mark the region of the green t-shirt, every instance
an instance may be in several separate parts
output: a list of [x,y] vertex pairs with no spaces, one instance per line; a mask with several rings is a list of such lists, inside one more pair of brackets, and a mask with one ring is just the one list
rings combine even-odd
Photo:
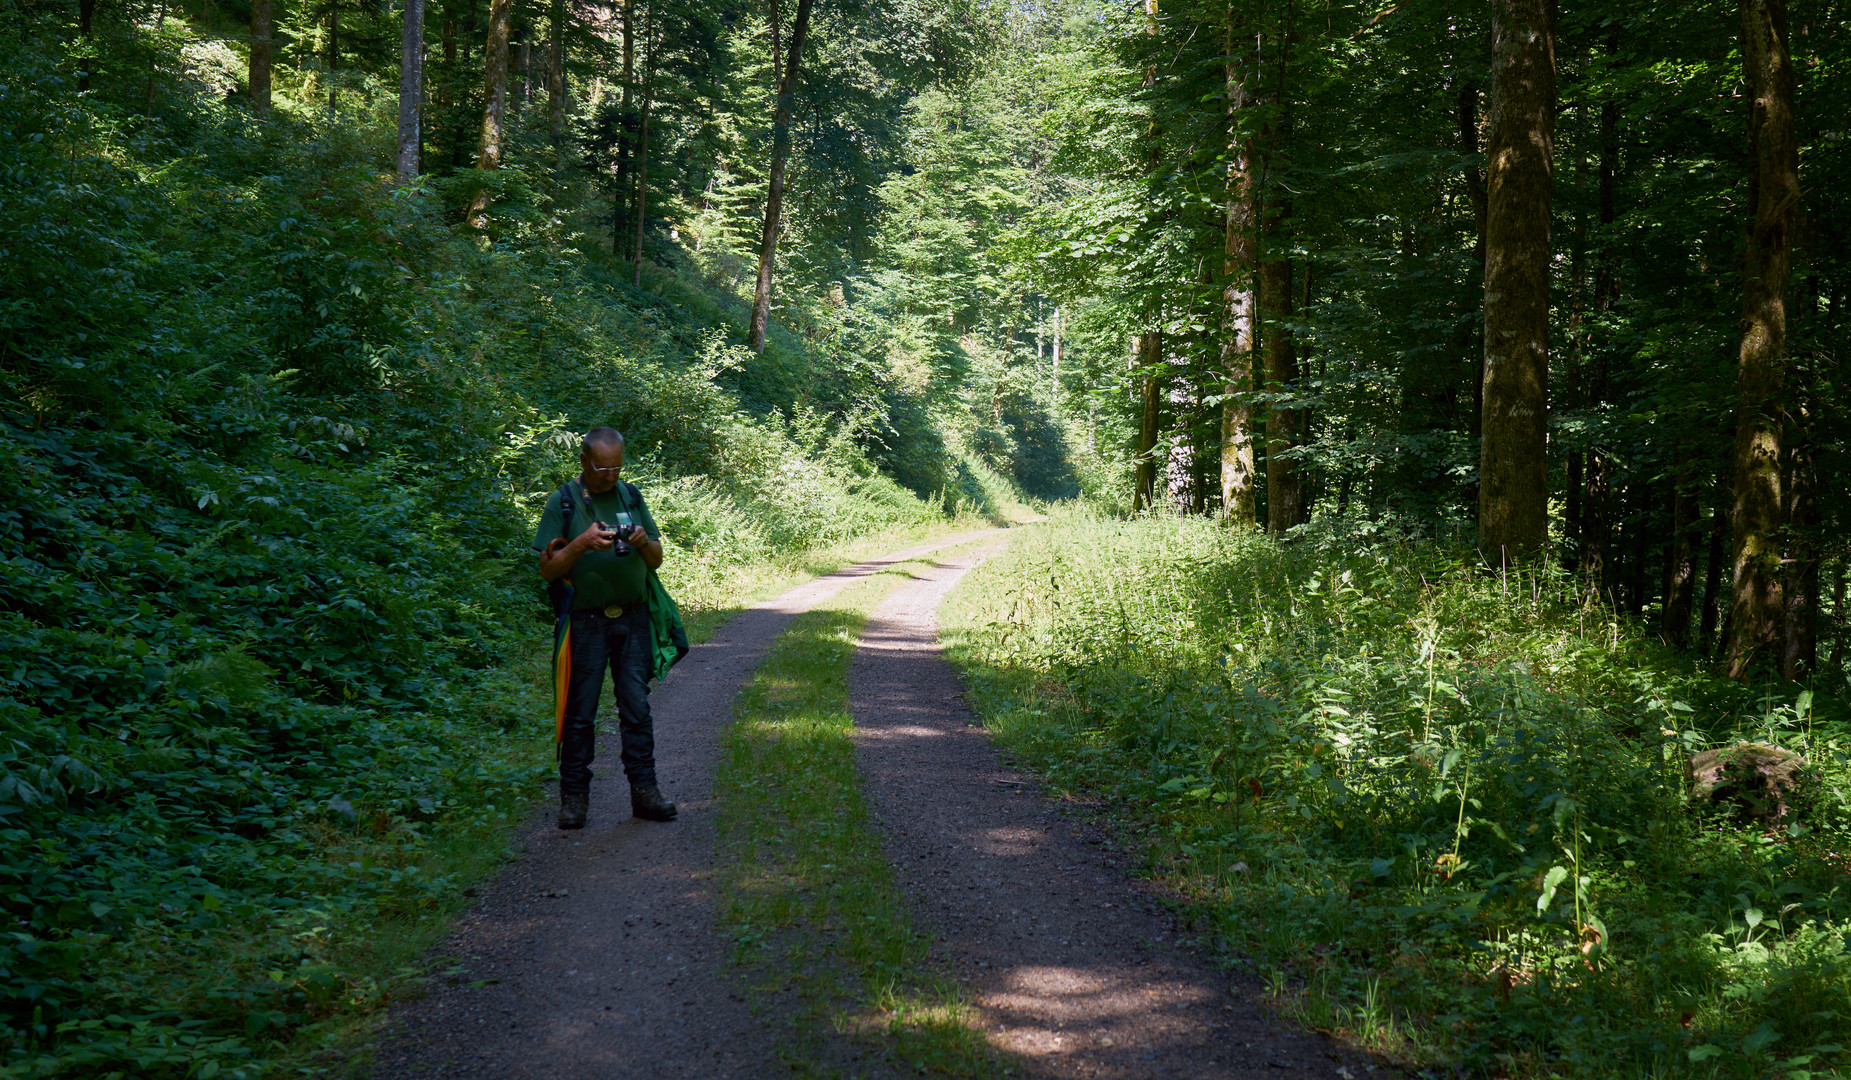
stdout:
[[[573,539],[597,520],[625,534],[635,525],[641,525],[652,540],[660,540],[660,532],[641,496],[622,481],[612,492],[592,496],[577,479],[571,482],[573,516],[569,528],[562,529],[560,492],[555,490],[542,512],[533,546],[536,555],[544,551],[555,538]],[[632,545],[629,554],[620,558],[611,550],[587,550],[567,576],[574,587],[573,610],[597,609],[612,605],[625,605],[643,601],[647,594],[646,563]]]

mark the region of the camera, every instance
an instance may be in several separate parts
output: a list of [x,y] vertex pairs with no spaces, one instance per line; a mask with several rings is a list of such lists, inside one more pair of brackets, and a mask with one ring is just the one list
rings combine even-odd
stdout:
[[612,542],[611,554],[619,558],[628,556],[631,550],[630,546],[623,538],[622,534],[626,531],[624,527],[607,525],[600,521],[598,524],[617,533]]

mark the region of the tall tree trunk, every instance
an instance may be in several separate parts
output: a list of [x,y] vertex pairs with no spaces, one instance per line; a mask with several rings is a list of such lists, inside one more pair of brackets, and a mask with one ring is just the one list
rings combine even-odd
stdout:
[[[1293,268],[1289,253],[1292,240],[1289,231],[1292,207],[1279,173],[1287,165],[1276,147],[1290,130],[1290,100],[1287,83],[1292,9],[1288,2],[1284,25],[1275,43],[1276,84],[1271,102],[1276,118],[1260,136],[1267,149],[1268,190],[1261,222],[1259,284],[1266,387],[1270,394],[1296,393],[1299,373],[1295,336],[1290,324],[1293,316]],[[1303,440],[1303,411],[1274,402],[1268,406],[1265,423],[1267,529],[1279,534],[1303,522],[1305,505],[1301,472],[1295,452]]]
[[647,173],[650,115],[653,95],[653,75],[648,89],[643,96],[640,117],[636,164],[636,185],[633,236],[633,285],[640,287],[647,198]]
[[[531,54],[530,28],[524,19],[512,26],[510,42],[511,55],[509,113],[517,117],[521,114],[529,98],[529,78]],[[515,72],[520,76],[516,81]]]
[[799,0],[794,23],[791,29],[788,58],[784,65],[779,85],[773,125],[773,140],[764,224],[749,335],[749,346],[755,353],[764,351],[777,242],[781,219],[785,173],[791,139],[789,130],[794,98],[813,0]]
[[621,39],[620,99],[616,137],[616,169],[613,222],[613,254],[621,256],[629,236],[628,229],[632,215],[631,150],[633,125],[634,49],[634,0],[622,0],[619,24]]
[[[1484,173],[1476,166],[1467,170],[1465,177],[1468,195],[1474,212],[1475,231],[1472,266],[1479,279],[1480,295],[1472,299],[1467,313],[1477,313],[1482,305],[1482,288],[1485,263],[1488,202]],[[1472,354],[1470,365],[1470,389],[1473,400],[1468,433],[1475,444],[1482,440],[1484,361],[1482,318],[1474,320],[1478,325],[1467,333],[1467,342]],[[1462,155],[1477,155],[1480,149],[1478,138],[1479,121],[1478,108],[1480,89],[1476,83],[1468,80],[1460,87],[1456,115]],[[1477,500],[1476,480],[1472,499]]]
[[1698,522],[1699,507],[1687,468],[1677,470],[1672,479],[1672,531],[1663,587],[1663,634],[1667,643],[1680,650],[1687,647],[1695,592],[1695,532]]
[[1057,304],[1054,311],[1054,320],[1052,350],[1052,375],[1051,382],[1053,391],[1057,398],[1061,388],[1060,377],[1063,343],[1063,308]]
[[1800,680],[1815,671],[1817,650],[1816,613],[1820,571],[1820,554],[1817,533],[1816,476],[1812,447],[1802,440],[1795,440],[1790,457],[1783,591],[1785,605],[1781,662],[1782,676],[1790,680]]
[[1781,426],[1786,368],[1786,298],[1790,269],[1791,243],[1799,199],[1798,157],[1793,112],[1794,75],[1791,67],[1785,0],[1741,0],[1741,50],[1750,106],[1748,130],[1752,165],[1748,202],[1751,216],[1744,265],[1743,311],[1739,352],[1732,523],[1735,550],[1727,671],[1731,678],[1744,678],[1756,663],[1778,660],[1784,617],[1780,573],[1781,478]]
[[1565,465],[1564,520],[1564,533],[1570,550],[1564,564],[1571,567],[1578,566],[1581,530],[1584,515],[1585,467],[1585,455],[1578,451],[1572,451],[1566,455]]
[[274,24],[272,0],[252,0],[251,35],[248,82],[251,102],[254,111],[260,114],[269,112],[272,105],[272,69],[274,50]]
[[[483,171],[499,169],[503,158],[503,141],[507,102],[509,47],[512,7],[512,0],[490,0],[488,33],[484,56],[484,106],[476,168]],[[473,198],[467,215],[473,227],[479,229],[487,227],[486,212],[491,201],[490,191],[484,186]]]
[[[1280,533],[1304,522],[1303,481],[1294,451],[1302,442],[1303,410],[1274,403],[1268,409],[1266,421],[1267,530]],[[1274,394],[1295,392],[1299,375],[1294,336],[1288,322],[1292,317],[1292,264],[1288,255],[1274,253],[1260,268],[1260,306],[1265,315],[1263,339],[1267,391]],[[1282,227],[1273,224],[1274,218],[1289,213],[1284,207],[1268,205],[1269,251],[1280,252]]]
[[[1596,447],[1588,453],[1583,500],[1583,541],[1581,550],[1580,571],[1588,589],[1597,596],[1605,594],[1612,576],[1612,491],[1613,461]],[[1596,366],[1605,367],[1605,360],[1596,360]]]
[[1841,671],[1847,643],[1845,619],[1847,592],[1847,566],[1842,556],[1834,565],[1833,580],[1833,645],[1828,664],[1831,669]]
[[1640,483],[1629,487],[1629,493],[1637,493],[1631,531],[1637,535],[1628,543],[1628,557],[1625,564],[1625,602],[1627,611],[1636,617],[1642,616],[1648,600],[1649,567],[1660,542],[1661,533],[1655,528],[1653,490],[1649,483]]
[[552,144],[557,150],[562,144],[565,122],[565,98],[566,94],[564,64],[565,45],[564,26],[566,19],[566,6],[564,0],[552,0],[550,8],[547,75],[548,113],[549,130]]
[[[421,129],[427,133],[434,130],[440,130],[456,109],[456,77],[458,60],[458,22],[453,18],[446,17],[442,20],[440,36],[443,61],[440,76],[436,81],[435,110],[433,115],[428,115]],[[453,168],[456,139],[453,135],[450,144]],[[421,162],[428,159],[421,157]]]
[[512,0],[491,0],[488,32],[484,56],[484,106],[476,168],[486,170],[499,168],[502,162],[507,108]]
[[96,0],[79,0],[78,14],[79,18],[78,32],[82,50],[81,66],[78,75],[78,89],[80,93],[89,91],[92,72],[94,29],[94,17]]
[[[1586,106],[1584,101],[1574,110],[1577,121],[1576,151],[1574,160],[1573,183],[1577,196],[1574,212],[1570,256],[1570,295],[1568,305],[1567,336],[1569,351],[1564,391],[1558,399],[1564,409],[1579,410],[1583,405],[1582,390],[1585,379],[1587,332],[1586,318],[1588,283],[1588,221],[1583,197],[1586,190],[1588,169]],[[1564,536],[1568,565],[1579,568],[1583,534],[1583,489],[1585,454],[1581,448],[1573,448],[1565,455]]]
[[[1199,516],[1208,513],[1208,493],[1211,483],[1211,469],[1219,469],[1218,456],[1204,452],[1200,439],[1192,437],[1189,444],[1190,454],[1190,494],[1188,513]],[[1200,402],[1198,395],[1192,394],[1191,411],[1189,431],[1200,432],[1206,428],[1211,417],[1210,410]],[[1214,424],[1218,430],[1218,415],[1213,415]]]
[[1699,653],[1707,659],[1716,644],[1716,633],[1721,616],[1722,568],[1728,557],[1726,544],[1729,512],[1726,486],[1719,485],[1715,495],[1707,549],[1704,594],[1699,633]]
[[1555,100],[1555,13],[1553,0],[1494,0],[1492,90],[1488,153],[1484,371],[1478,540],[1483,554],[1495,562],[1533,559],[1543,554],[1548,539],[1546,438],[1549,331],[1550,224]]
[[1136,456],[1136,475],[1133,511],[1149,509],[1153,506],[1157,463],[1155,457],[1156,441],[1159,427],[1162,392],[1165,387],[1162,331],[1150,331],[1133,337],[1133,346],[1137,365],[1142,374],[1141,415]]
[[[1616,190],[1618,159],[1618,102],[1610,95],[1602,104],[1599,121],[1599,146],[1597,207],[1600,239],[1594,284],[1594,309],[1598,316],[1610,314],[1619,292],[1617,253],[1612,232],[1617,215]],[[1580,572],[1589,590],[1603,596],[1610,585],[1612,553],[1611,499],[1614,461],[1597,442],[1588,452],[1582,522]],[[1593,413],[1604,408],[1609,392],[1609,351],[1604,343],[1591,340],[1591,333],[1584,346],[1586,366],[1582,389],[1586,406]],[[1604,47],[1610,59],[1618,53],[1618,29],[1610,29]]]
[[333,114],[337,109],[337,91],[334,78],[338,66],[339,48],[340,12],[337,4],[331,7],[329,13],[329,35],[327,59],[328,91],[328,111]]
[[1248,128],[1249,97],[1246,70],[1235,51],[1242,34],[1230,16],[1226,49],[1225,87],[1229,125],[1228,188],[1225,225],[1223,306],[1226,322],[1220,360],[1226,378],[1222,416],[1220,483],[1223,513],[1234,524],[1256,524],[1256,507],[1252,393],[1257,324],[1256,276],[1258,212],[1253,140]]
[[[451,165],[453,170],[462,169],[470,155],[471,135],[479,135],[479,125],[475,123],[469,109],[460,107],[455,114],[456,123],[451,142]],[[477,0],[468,0],[466,14],[459,40],[460,45],[459,56],[462,67],[466,69],[469,62],[469,50],[474,41],[474,33],[477,25],[476,16]],[[474,220],[473,208],[467,220]]]
[[418,175],[423,77],[425,0],[405,0],[401,53],[401,72],[399,92],[396,171],[400,181],[407,181]]

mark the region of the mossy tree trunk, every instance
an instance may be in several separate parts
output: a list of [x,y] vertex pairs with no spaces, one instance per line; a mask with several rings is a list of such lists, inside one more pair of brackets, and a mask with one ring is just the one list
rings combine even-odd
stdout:
[[401,65],[398,110],[396,172],[400,181],[407,181],[419,174],[419,158],[423,77],[425,0],[405,0],[401,49]]
[[1555,57],[1555,12],[1552,0],[1496,0],[1493,11],[1492,99],[1488,141],[1484,368],[1479,507],[1479,542],[1483,555],[1494,563],[1537,559],[1548,541],[1546,439],[1549,336],[1550,229],[1556,76]]
[[1220,361],[1225,380],[1222,415],[1220,483],[1223,513],[1232,524],[1256,523],[1255,464],[1254,460],[1252,390],[1257,321],[1256,283],[1258,206],[1253,143],[1247,113],[1249,106],[1248,71],[1235,52],[1242,28],[1229,21],[1225,81],[1229,126],[1229,149],[1225,222],[1223,311],[1226,322]]
[[[512,0],[491,0],[487,38],[484,54],[484,102],[476,164],[477,170],[490,171],[501,167],[507,100]],[[472,199],[468,217],[474,228],[486,228],[486,214],[492,195],[485,186]]]
[[1791,65],[1785,0],[1743,0],[1740,10],[1744,77],[1751,106],[1748,125],[1751,166],[1748,200],[1750,218],[1744,264],[1743,310],[1738,358],[1738,394],[1733,455],[1733,582],[1726,670],[1731,677],[1744,678],[1755,665],[1776,659],[1780,650],[1785,613],[1781,585],[1781,446],[1786,370],[1787,296],[1793,235],[1799,200],[1798,156],[1793,113],[1794,76]]

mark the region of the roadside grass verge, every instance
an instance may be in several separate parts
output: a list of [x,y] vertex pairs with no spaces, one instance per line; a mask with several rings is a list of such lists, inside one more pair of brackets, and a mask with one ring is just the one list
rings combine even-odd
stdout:
[[[1320,522],[1288,542],[1176,517],[1111,522],[1079,512],[1035,530],[963,581],[944,609],[948,651],[968,676],[973,702],[1001,743],[1054,787],[1097,802],[1172,889],[1176,905],[1233,964],[1256,964],[1284,1008],[1305,1023],[1411,1061],[1485,1076],[1794,1078],[1837,1075],[1851,1063],[1851,893],[1845,874],[1851,831],[1843,702],[1788,686],[1732,683],[1664,647],[1633,622],[1580,602],[1573,584],[1546,573],[1487,575],[1444,545],[1367,534],[1368,522]],[[1775,741],[1810,757],[1797,817],[1762,826],[1689,803],[1683,769],[1689,753],[1741,739]]]
[[781,1053],[797,1077],[853,1075],[895,1064],[932,1075],[977,1076],[995,1073],[983,1036],[970,1025],[956,985],[930,969],[928,936],[911,926],[862,795],[848,694],[848,666],[867,615],[917,563],[905,563],[849,587],[830,602],[793,619],[735,705],[735,723],[725,736],[718,778],[721,919],[757,1011],[782,1025]]

